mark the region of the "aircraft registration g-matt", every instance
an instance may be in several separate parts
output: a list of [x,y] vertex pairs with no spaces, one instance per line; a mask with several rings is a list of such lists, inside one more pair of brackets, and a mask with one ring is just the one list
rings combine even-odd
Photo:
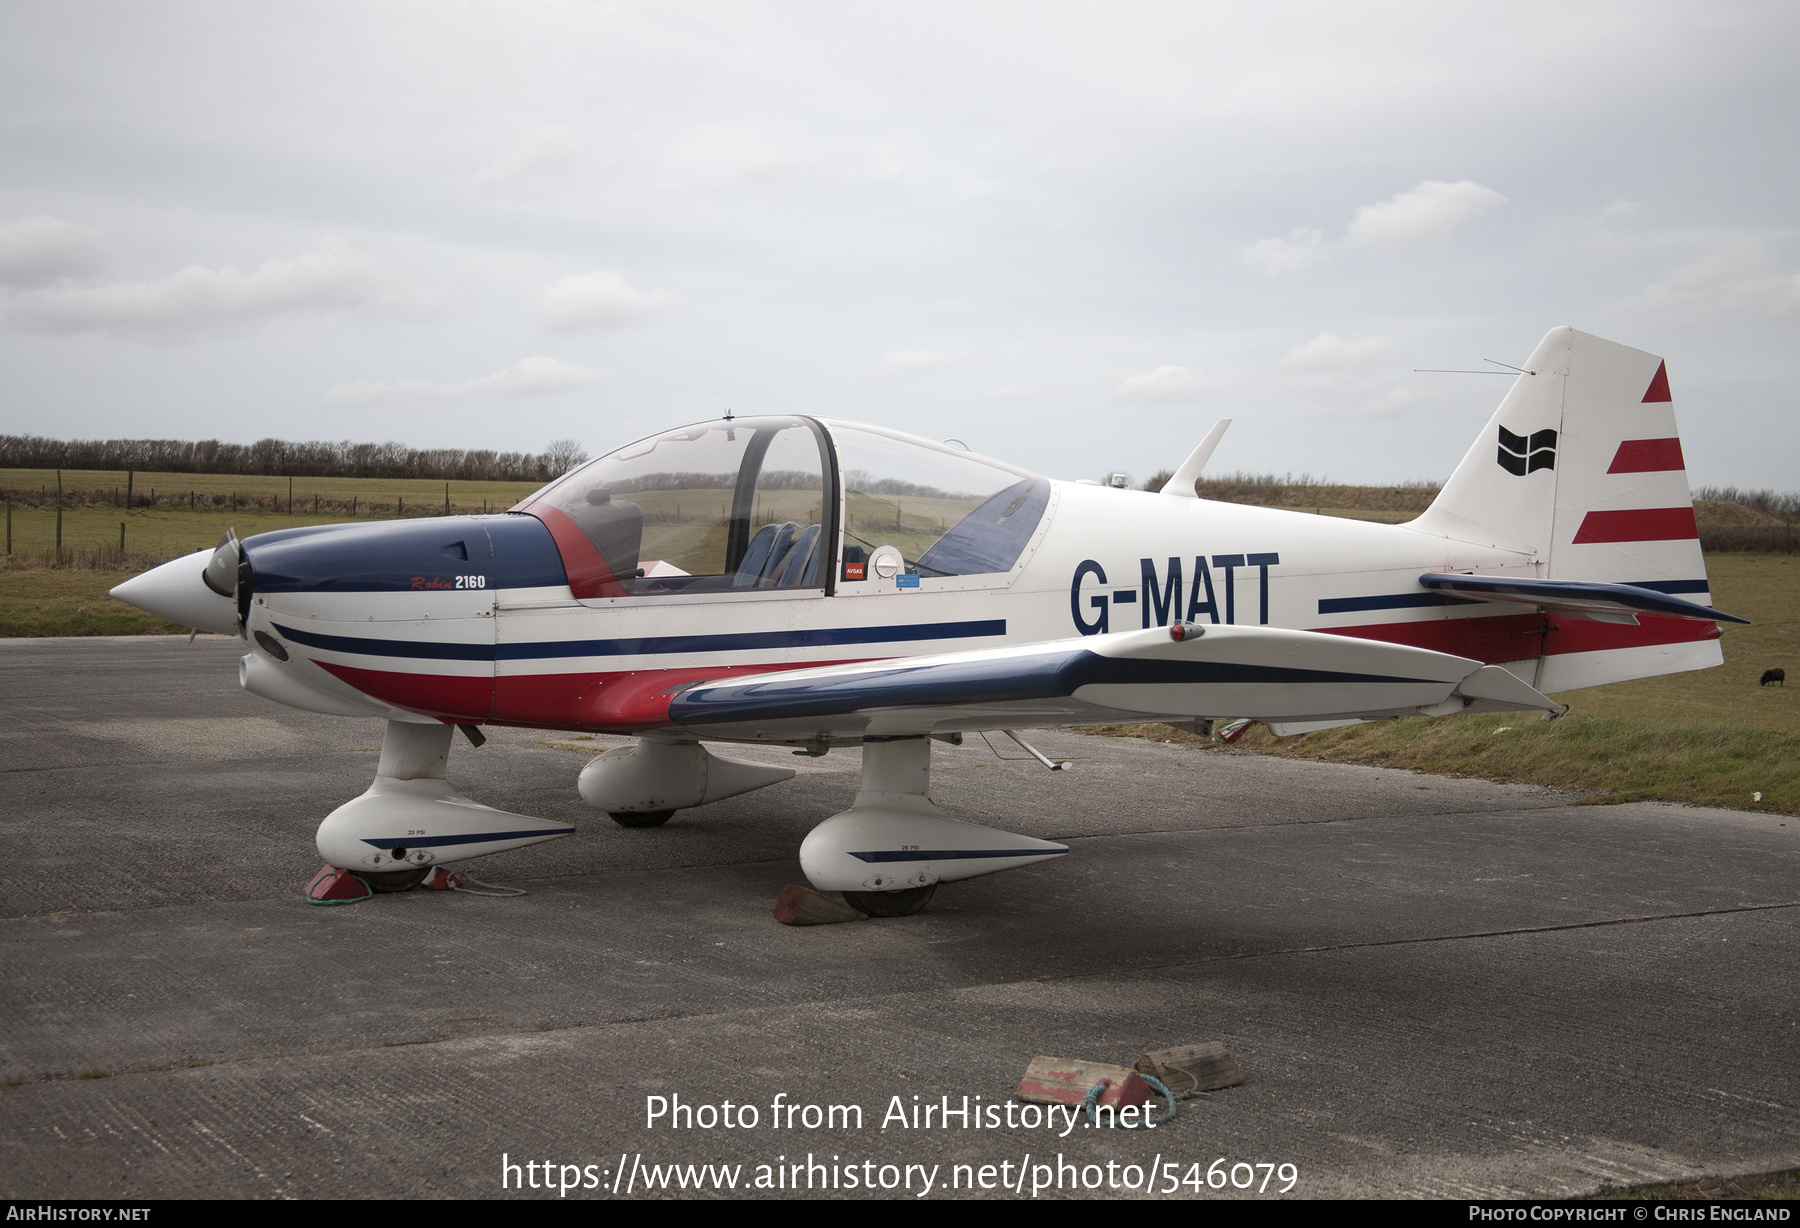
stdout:
[[1196,499],[1193,484],[1227,424],[1217,425],[1159,494],[1055,481],[1004,462],[872,426],[799,416],[722,419],[639,440],[568,473],[503,514],[310,527],[235,538],[127,580],[112,595],[177,623],[246,639],[239,680],[246,691],[306,711],[387,720],[375,782],[323,820],[316,841],[323,858],[389,890],[416,884],[430,867],[566,836],[574,828],[481,806],[452,791],[444,770],[456,727],[479,746],[483,724],[632,735],[579,773],[580,796],[627,827],[655,826],[679,811],[787,780],[793,769],[719,755],[704,743],[786,744],[809,756],[860,744],[862,782],[850,808],[818,825],[799,848],[806,877],[876,916],[916,911],[939,884],[1062,856],[1066,846],[950,819],[930,799],[931,740],[958,741],[964,733],[1112,722],[1253,717],[1280,734],[1396,716],[1561,708],[1546,693],[1721,664],[1719,623],[1744,621],[1712,609],[1665,367],[1658,357],[1565,327],[1547,334],[1430,509],[1409,524],[1385,525]]

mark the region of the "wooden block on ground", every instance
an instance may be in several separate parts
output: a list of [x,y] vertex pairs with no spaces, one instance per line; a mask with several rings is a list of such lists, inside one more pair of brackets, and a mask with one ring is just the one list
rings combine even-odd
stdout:
[[1114,1108],[1160,1101],[1155,1092],[1135,1071],[1123,1066],[1043,1056],[1033,1059],[1020,1083],[1016,1095],[1025,1102],[1080,1105],[1093,1085],[1104,1083],[1107,1087],[1096,1099],[1097,1105]]
[[1243,1083],[1243,1075],[1222,1042],[1205,1042],[1147,1052],[1134,1064],[1137,1071],[1157,1077],[1179,1098]]
[[808,925],[831,924],[864,919],[864,914],[841,901],[815,891],[803,885],[791,884],[784,887],[773,911],[774,918],[787,925]]

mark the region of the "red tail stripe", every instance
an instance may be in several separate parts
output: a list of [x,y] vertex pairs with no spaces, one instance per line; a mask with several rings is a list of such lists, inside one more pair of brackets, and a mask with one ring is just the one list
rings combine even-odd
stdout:
[[1670,471],[1680,471],[1686,468],[1679,437],[1657,439],[1626,440],[1621,443],[1608,470],[1608,474]]
[[1567,654],[1720,639],[1719,627],[1708,622],[1644,615],[1636,626],[1531,613],[1482,617],[1441,618],[1353,627],[1321,627],[1314,630],[1332,634],[1403,644],[1476,659],[1488,664]]
[[1672,398],[1666,368],[1666,363],[1659,363],[1658,369],[1642,399],[1642,403],[1671,402]]
[[1693,508],[1689,507],[1633,509],[1614,511],[1592,511],[1587,513],[1572,543],[1583,544],[1698,539],[1698,533]]

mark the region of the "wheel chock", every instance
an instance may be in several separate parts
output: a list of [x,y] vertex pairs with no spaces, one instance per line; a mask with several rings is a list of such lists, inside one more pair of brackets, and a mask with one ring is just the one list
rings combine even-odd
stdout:
[[1204,1042],[1147,1052],[1140,1056],[1134,1066],[1138,1072],[1158,1078],[1179,1098],[1190,1098],[1204,1092],[1241,1084],[1244,1076],[1222,1042]]
[[441,866],[432,868],[419,885],[424,888],[439,891],[459,889],[462,885],[462,877]]
[[1157,1102],[1157,1094],[1138,1072],[1123,1066],[1061,1058],[1040,1056],[1033,1059],[1017,1089],[1017,1098],[1025,1102],[1082,1106],[1096,1085],[1105,1085],[1092,1103],[1097,1107],[1116,1111],[1122,1107]]
[[303,894],[309,903],[317,905],[334,905],[355,903],[368,898],[374,893],[371,887],[348,870],[328,863],[308,882]]
[[847,904],[802,885],[791,884],[784,887],[773,910],[773,916],[783,924],[799,926],[841,923],[864,919],[865,914]]

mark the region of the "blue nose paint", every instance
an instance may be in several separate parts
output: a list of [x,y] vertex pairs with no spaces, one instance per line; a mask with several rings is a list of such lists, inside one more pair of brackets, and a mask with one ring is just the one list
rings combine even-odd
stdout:
[[374,592],[470,588],[487,589],[567,585],[564,568],[549,530],[537,519],[520,513],[479,516],[453,516],[370,523],[321,525],[263,533],[244,539],[243,548],[253,570],[255,591],[262,593],[293,592]]

